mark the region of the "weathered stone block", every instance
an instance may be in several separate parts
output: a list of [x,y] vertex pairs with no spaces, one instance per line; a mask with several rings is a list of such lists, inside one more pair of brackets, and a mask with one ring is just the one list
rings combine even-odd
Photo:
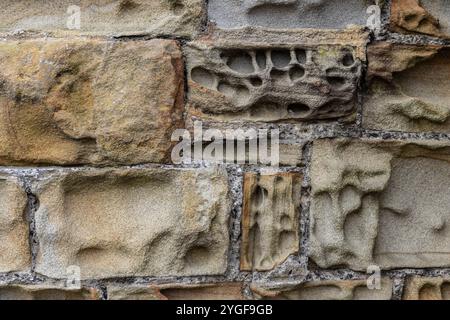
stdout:
[[[367,40],[367,34],[357,30],[342,33],[318,31],[290,32],[255,30],[218,32],[211,36],[190,43],[186,50],[188,69],[189,93],[189,115],[197,119],[229,122],[296,122],[318,120],[354,119],[357,97],[357,90],[360,80],[362,62],[365,58],[365,44]],[[241,36],[246,42],[240,41]]]
[[434,278],[426,277],[414,276],[410,276],[406,281],[403,293],[403,300],[450,300],[450,279],[446,278],[438,277]]
[[450,266],[450,236],[448,228],[450,217],[448,213],[449,202],[447,195],[450,191],[450,145],[442,142],[398,141],[319,140],[314,143],[311,172],[312,191],[310,233],[310,258],[322,268],[339,267],[349,267],[356,270],[364,270],[371,265],[377,265],[384,269],[401,268],[406,267],[417,268]]
[[392,297],[393,283],[389,278],[383,277],[381,280],[381,289],[369,289],[366,280],[338,280],[316,281],[308,282],[297,285],[287,285],[283,287],[273,288],[265,288],[253,284],[251,288],[256,299],[279,300],[390,300]]
[[243,283],[218,283],[216,284],[197,284],[189,285],[171,284],[158,287],[161,293],[161,294],[169,300],[244,300],[245,298],[243,294]]
[[250,271],[255,270],[262,271],[271,270],[287,259],[289,255],[296,253],[299,249],[299,221],[302,175],[298,173],[288,173],[266,174],[246,173],[244,180],[244,185],[242,225],[241,270]]
[[363,121],[363,126],[368,129],[419,132],[431,131],[436,132],[450,132],[450,47],[411,45],[400,45],[389,43],[377,43],[369,46],[368,54],[370,85],[368,95],[364,98]]
[[[7,33],[22,30],[50,32],[55,35],[75,34],[120,36],[129,35],[151,35],[194,36],[198,31],[201,24],[203,12],[203,5],[201,0],[102,0],[98,1],[88,0],[77,1],[67,0],[40,1],[36,0],[3,0],[0,18],[0,32]],[[79,26],[75,23],[79,17]]]
[[393,31],[404,33],[416,33],[445,38],[450,38],[450,3],[446,0],[392,0],[391,5],[391,19],[390,24]]
[[113,300],[244,300],[243,289],[243,285],[240,283],[228,283],[206,284],[177,284],[172,284],[149,286],[136,286],[118,285],[108,286],[108,299]]
[[101,291],[95,288],[84,287],[80,289],[74,289],[62,288],[45,285],[0,285],[0,300],[99,300],[103,297]]
[[28,239],[29,227],[26,218],[27,195],[24,190],[20,185],[16,178],[10,176],[2,175],[0,177],[0,272],[26,271],[31,268],[31,255],[29,247],[29,237]]
[[34,163],[69,164],[86,164],[162,162],[170,159],[170,138],[174,129],[180,126],[183,109],[183,68],[181,51],[176,42],[168,40],[134,41],[117,41],[74,39],[39,39],[26,41],[0,41],[0,164]]
[[44,180],[36,183],[35,192],[41,204],[36,214],[36,230],[39,241],[39,248],[36,260],[36,272],[58,279],[66,277],[66,267],[73,265],[80,266],[82,279],[130,276],[181,276],[222,274],[226,270],[229,238],[228,229],[229,208],[227,171],[218,168],[187,170],[150,168],[146,169],[111,169],[56,172]]
[[350,25],[358,25],[365,26],[368,16],[366,13],[368,6],[375,4],[375,1],[359,0],[347,0],[343,1],[323,0],[317,1],[303,0],[210,0],[208,11],[210,21],[222,28],[233,28],[251,26],[274,28],[284,28],[288,29],[297,28],[308,28],[339,29],[344,28]]

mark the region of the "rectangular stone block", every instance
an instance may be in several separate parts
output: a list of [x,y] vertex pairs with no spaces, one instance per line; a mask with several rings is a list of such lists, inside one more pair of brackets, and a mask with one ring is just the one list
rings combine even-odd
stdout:
[[286,260],[291,255],[299,251],[299,219],[302,177],[301,173],[283,173],[267,174],[245,173],[244,180],[242,226],[242,239],[240,269],[246,271],[265,271],[270,270]]
[[369,46],[368,50],[369,76],[369,86],[368,95],[364,98],[363,117],[363,126],[368,129],[414,132],[437,132],[450,133],[450,47],[415,45],[402,45],[385,42],[379,42]]
[[115,285],[108,286],[108,299],[111,300],[244,300],[243,289],[242,283],[192,284],[180,284],[172,283],[172,284],[141,286]]
[[214,283],[212,284],[171,284],[159,286],[160,293],[169,300],[245,300],[243,292],[243,283]]
[[367,41],[367,34],[361,31],[331,32],[308,30],[296,32],[254,29],[251,33],[247,30],[220,32],[190,43],[186,49],[189,91],[188,116],[199,120],[229,123],[281,122],[294,123],[301,123],[306,121],[335,120],[349,121],[354,119],[357,99],[357,89],[360,82],[362,63],[365,59],[365,45]]
[[450,233],[448,227],[450,221],[448,193],[450,192],[450,144],[444,142],[356,140],[335,139],[337,140],[319,140],[314,143],[311,170],[311,186],[310,259],[321,268],[347,267],[357,270],[365,271],[368,266],[375,265],[383,269],[408,268],[450,267]]
[[36,260],[36,272],[53,278],[62,279],[67,278],[66,267],[74,265],[80,267],[82,279],[90,279],[139,276],[183,276],[223,274],[227,267],[228,245],[229,241],[228,226],[230,206],[228,194],[228,182],[226,170],[215,168],[190,170],[156,168],[140,169],[113,169],[57,171],[35,184],[34,191],[38,198],[40,205],[35,215],[36,230],[39,241],[39,248]]
[[392,299],[393,281],[386,277],[382,277],[380,285],[380,289],[369,289],[366,280],[333,280],[313,281],[295,285],[288,285],[276,288],[266,288],[254,284],[251,288],[256,299],[273,300],[388,300]]
[[429,277],[411,276],[407,278],[403,291],[403,300],[450,300],[450,279],[447,277],[434,277],[436,278]]
[[31,267],[31,255],[29,245],[29,228],[25,211],[27,204],[27,196],[25,191],[16,178],[4,174],[0,174],[0,272],[7,272],[28,271]]
[[450,3],[446,0],[392,0],[391,5],[390,25],[392,30],[401,33],[414,33],[450,39]]
[[366,12],[369,6],[375,4],[375,1],[369,0],[346,0],[342,1],[326,0],[322,1],[298,0],[209,0],[208,13],[210,21],[221,28],[234,28],[251,26],[260,27],[289,29],[296,28],[342,29],[351,25],[356,25],[365,26],[368,18]]
[[74,39],[39,39],[24,41],[0,41],[0,164],[52,164],[67,165],[91,163],[96,164],[122,163],[127,164],[150,162],[170,162],[170,138],[173,131],[181,125],[184,91],[182,53],[175,40],[115,41],[78,38]]
[[47,285],[0,285],[0,300],[99,300],[103,297],[101,291],[95,288],[85,287],[78,289],[70,289]]
[[63,0],[42,1],[38,0],[3,0],[0,16],[0,33],[13,33],[19,31],[37,31],[49,33],[53,35],[70,35],[74,34],[91,35],[123,36],[128,35],[150,35],[154,36],[165,35],[191,37],[199,31],[203,15],[203,5],[201,0],[88,0],[79,1]]

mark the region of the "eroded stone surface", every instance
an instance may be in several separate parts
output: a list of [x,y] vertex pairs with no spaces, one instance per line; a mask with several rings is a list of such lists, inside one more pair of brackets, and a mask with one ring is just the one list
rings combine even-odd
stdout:
[[170,160],[170,137],[174,129],[180,125],[183,109],[183,68],[181,51],[175,41],[163,40],[117,42],[112,41],[75,39],[43,40],[39,39],[26,41],[4,41],[0,43],[0,164],[35,163],[70,164],[85,164],[161,162]]
[[253,34],[248,37],[246,32],[244,43],[236,39],[244,31],[225,32],[190,43],[186,50],[188,65],[189,95],[189,112],[191,116],[222,121],[243,121],[256,122],[328,120],[351,117],[355,112],[357,92],[361,74],[361,66],[365,56],[363,47],[366,40],[366,34],[356,30],[341,34],[319,32],[312,34],[310,30],[303,33],[287,32],[283,33],[274,31],[265,33],[261,30],[252,30]]
[[84,287],[80,289],[71,289],[42,285],[0,285],[0,300],[99,300],[103,297],[101,291],[95,288],[90,288]]
[[27,196],[24,190],[18,182],[16,178],[4,175],[0,175],[0,272],[26,271],[30,269],[31,265],[31,256],[29,248],[28,236],[29,228],[26,216],[25,209],[27,205]]
[[417,33],[446,38],[450,37],[450,3],[445,0],[392,0],[391,5],[391,28],[395,31],[405,33]]
[[229,238],[228,231],[229,204],[227,175],[225,171],[217,168],[191,170],[155,169],[94,170],[56,173],[43,181],[36,183],[35,192],[41,204],[36,214],[36,229],[39,242],[39,248],[36,260],[36,271],[52,278],[66,278],[66,267],[73,265],[81,267],[81,278],[107,278],[125,276],[171,276],[210,275],[222,274],[226,270]]
[[344,28],[350,25],[365,25],[368,17],[366,13],[368,6],[373,5],[376,1],[358,0],[347,0],[343,1],[325,0],[214,0],[210,0],[208,11],[210,21],[222,28],[233,28],[251,26],[273,28],[308,28],[339,29]]
[[132,286],[125,284],[121,285],[111,285],[107,287],[108,300],[167,300],[167,298],[161,294],[159,290],[156,288],[148,286]]
[[172,284],[159,286],[160,293],[169,300],[244,300],[245,298],[243,294],[243,287],[242,283],[218,283],[216,284],[208,284],[188,285]]
[[450,49],[446,47],[407,45],[396,45],[388,43],[379,43],[369,46],[368,52],[370,83],[370,89],[364,103],[363,120],[363,126],[369,129],[421,132],[429,131],[436,132],[450,132],[450,80],[449,76],[450,70]]
[[[62,34],[112,35],[116,36],[148,34],[153,35],[191,36],[196,34],[201,24],[203,9],[202,0],[102,0],[98,1],[88,0],[75,1],[67,0],[40,1],[36,0],[3,0],[0,18],[0,32],[12,32],[20,30],[41,31],[50,32],[57,35]],[[78,6],[80,14],[80,20],[79,29],[76,29],[77,8],[72,6]]]
[[387,269],[406,267],[417,268],[450,266],[450,236],[448,208],[450,204],[446,195],[450,190],[450,148],[448,144],[438,142],[362,141],[338,140],[321,140],[314,143],[311,176],[312,191],[310,237],[311,241],[310,256],[315,263],[324,268],[337,267],[349,267],[356,270],[364,270],[372,264]]
[[450,279],[446,278],[438,277],[434,278],[415,276],[410,276],[406,281],[403,293],[403,300],[450,300]]
[[382,288],[372,290],[368,288],[366,280],[338,280],[318,281],[308,282],[297,285],[289,285],[281,288],[269,289],[256,285],[252,285],[252,290],[256,299],[280,300],[390,300],[392,296],[393,283],[389,278],[383,277],[380,284]]
[[262,174],[246,173],[244,180],[244,185],[242,225],[241,270],[249,271],[253,270],[264,271],[273,269],[279,264],[286,260],[289,255],[296,253],[299,249],[299,220],[301,189],[301,174],[294,173]]

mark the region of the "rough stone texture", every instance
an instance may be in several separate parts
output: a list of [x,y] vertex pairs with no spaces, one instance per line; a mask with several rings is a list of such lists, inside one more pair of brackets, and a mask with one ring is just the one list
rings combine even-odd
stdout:
[[11,177],[4,175],[0,175],[0,272],[27,271],[31,268],[31,258],[28,239],[29,228],[26,219],[27,196],[24,190],[19,183],[16,178]]
[[53,286],[43,285],[0,285],[0,300],[100,300],[102,297],[101,291],[95,288],[88,288],[84,287],[80,289],[73,289],[61,288]]
[[343,1],[327,0],[218,0],[209,0],[208,14],[211,22],[222,28],[234,28],[250,26],[273,28],[308,28],[339,29],[344,28],[350,25],[366,25],[367,17],[366,11],[368,6],[374,4],[376,1],[358,0],[347,0]]
[[310,257],[319,266],[325,268],[343,266],[358,270],[364,270],[371,265],[378,265],[384,269],[401,268],[421,268],[450,266],[450,236],[448,228],[449,219],[448,210],[449,204],[446,195],[450,190],[450,145],[443,142],[355,141],[341,140],[322,140],[314,142],[311,172],[312,197],[311,206],[310,240],[311,242]]
[[297,173],[264,174],[246,173],[244,179],[242,229],[241,260],[240,264],[241,270],[249,271],[254,270],[263,271],[272,269],[287,259],[289,255],[296,253],[299,249],[299,218],[302,176]]
[[36,229],[39,242],[39,248],[36,260],[36,272],[54,278],[66,278],[66,267],[73,265],[80,266],[82,279],[130,276],[182,276],[223,274],[227,268],[229,207],[227,173],[218,168],[191,170],[150,169],[112,169],[79,171],[55,174],[36,185],[34,191],[41,203],[36,215]]
[[[260,122],[326,120],[341,118],[351,118],[355,115],[358,88],[364,54],[362,47],[367,40],[367,34],[356,29],[342,34],[319,31],[314,34],[310,30],[301,33],[252,30],[217,33],[190,43],[186,50],[188,69],[189,97],[190,116],[229,122],[236,121]],[[236,40],[244,32],[252,32],[252,36],[246,38],[245,42]]]
[[405,33],[417,33],[446,38],[450,38],[450,3],[446,0],[392,0],[391,9],[391,28],[393,31]]
[[174,129],[180,126],[183,109],[183,68],[181,51],[175,41],[163,40],[117,42],[104,40],[62,39],[39,39],[23,41],[0,41],[0,164],[34,163],[69,164],[86,164],[162,162],[168,161],[171,146],[170,137]]
[[[11,33],[19,30],[42,31],[57,35],[81,34],[86,35],[112,35],[116,36],[131,35],[166,35],[190,37],[198,33],[202,18],[203,10],[202,0],[95,0],[83,0],[79,1],[65,0],[42,1],[38,0],[3,0],[0,16],[0,32]],[[71,5],[76,5],[80,7],[80,30],[70,30],[67,24],[71,15],[68,10]]]
[[140,286],[118,285],[112,285],[107,287],[108,300],[167,300],[167,298],[160,293],[159,289],[153,287],[147,286]]
[[243,294],[243,287],[242,283],[218,283],[216,284],[209,284],[187,285],[174,284],[164,285],[159,287],[161,294],[169,300],[244,300],[245,298]]
[[368,288],[366,280],[352,280],[342,281],[338,280],[318,281],[307,282],[297,285],[287,285],[281,288],[269,289],[261,287],[257,285],[252,285],[252,291],[256,299],[281,300],[390,300],[392,296],[393,284],[389,278],[383,277],[381,281],[381,288],[372,290]]
[[403,300],[450,300],[450,279],[446,278],[438,277],[434,278],[415,276],[410,276],[406,281],[406,282],[403,294]]
[[404,131],[411,132],[422,132],[426,131],[439,132],[450,132],[450,80],[449,76],[450,70],[450,49],[446,47],[410,45],[397,45],[390,43],[379,43],[369,46],[368,50],[369,72],[371,79],[369,91],[364,103],[363,126],[370,129]]

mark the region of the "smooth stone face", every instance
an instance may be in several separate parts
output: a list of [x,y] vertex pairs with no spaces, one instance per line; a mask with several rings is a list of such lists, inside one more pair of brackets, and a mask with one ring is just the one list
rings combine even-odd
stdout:
[[208,10],[209,20],[221,28],[236,28],[250,26],[272,28],[309,28],[332,29],[341,29],[351,25],[358,25],[365,26],[368,18],[366,11],[375,2],[363,0],[346,0],[342,1],[328,0],[220,0],[210,0]]
[[212,168],[195,170],[157,169],[127,169],[95,170],[57,173],[36,184],[34,191],[41,203],[36,214],[36,227],[39,244],[36,266],[36,271],[52,278],[65,279],[67,267],[74,265],[80,267],[82,279],[90,279],[139,276],[183,276],[223,274],[227,268],[229,203],[227,174],[225,170]]
[[0,175],[0,272],[28,271],[31,267],[31,256],[28,237],[29,231],[29,226],[24,214],[27,203],[27,196],[25,191],[16,178],[4,175]]
[[168,40],[133,41],[114,41],[75,38],[71,39],[40,39],[20,41],[0,41],[0,82],[2,86],[0,93],[0,164],[50,164],[65,165],[88,164],[126,164],[170,162],[171,135],[174,130],[182,126],[181,121],[183,110],[183,72],[182,53],[176,41]]
[[[29,31],[40,31],[58,35],[101,35],[118,36],[146,34],[151,35],[167,35],[191,37],[197,33],[200,26],[203,13],[203,5],[201,0],[84,0],[80,1],[64,0],[41,1],[37,0],[3,0],[0,16],[0,33],[13,33],[20,30]],[[74,19],[78,17],[79,12],[80,23],[78,28]],[[77,5],[80,11],[74,11]]]

